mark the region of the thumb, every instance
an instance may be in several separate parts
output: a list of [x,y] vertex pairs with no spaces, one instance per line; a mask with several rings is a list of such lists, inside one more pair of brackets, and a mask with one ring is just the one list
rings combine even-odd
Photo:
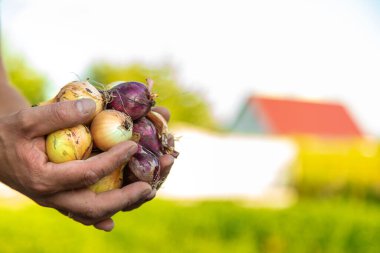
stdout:
[[16,122],[28,137],[36,137],[45,135],[58,130],[75,126],[81,124],[89,122],[93,116],[96,107],[95,102],[90,99],[79,99],[81,100],[59,102],[43,106],[35,107],[21,111],[16,114]]

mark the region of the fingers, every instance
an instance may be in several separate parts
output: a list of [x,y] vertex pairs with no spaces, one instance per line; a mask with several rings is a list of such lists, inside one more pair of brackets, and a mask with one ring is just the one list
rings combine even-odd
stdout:
[[86,160],[77,160],[59,164],[49,163],[48,170],[44,174],[50,183],[55,188],[53,192],[57,192],[62,190],[75,189],[89,186],[95,183],[105,176],[124,165],[137,150],[137,146],[135,142],[130,141],[126,141],[115,146],[109,150],[92,157]]
[[25,109],[15,114],[15,123],[19,127],[17,128],[22,130],[25,135],[30,138],[42,136],[48,134],[57,130],[76,126],[76,125],[88,122],[92,117],[95,111],[95,103],[89,99],[80,99],[82,100],[60,102],[42,106]]
[[174,157],[170,155],[164,155],[160,157],[160,161],[161,169],[160,174],[161,178],[165,178],[169,175],[171,168],[174,163]]
[[171,155],[164,155],[160,157],[160,164],[161,168],[160,173],[160,180],[157,185],[157,189],[160,189],[162,185],[165,181],[170,172],[171,169],[173,164],[174,164],[174,157]]
[[152,107],[152,111],[154,111],[161,114],[165,119],[168,123],[170,119],[170,114],[169,110],[164,107],[160,107],[158,106],[153,108]]
[[[103,220],[92,225],[96,228],[107,232],[113,231],[112,230],[114,227],[114,221],[111,219],[113,218],[107,218]],[[58,210],[60,213],[74,220],[83,224],[90,225],[91,222],[88,220],[83,219],[76,217],[70,212],[59,210]]]
[[108,218],[106,219],[95,224],[94,223],[94,227],[100,230],[103,230],[107,232],[113,231],[112,230],[114,227],[114,221],[110,218]]
[[110,223],[109,218],[119,211],[134,206],[149,197],[152,192],[152,188],[149,184],[142,182],[136,182],[120,189],[117,189],[97,194],[87,189],[83,189],[74,191],[62,192],[58,193],[47,198],[45,201],[48,205],[66,214],[73,219],[86,225],[95,225],[100,228],[110,227]]

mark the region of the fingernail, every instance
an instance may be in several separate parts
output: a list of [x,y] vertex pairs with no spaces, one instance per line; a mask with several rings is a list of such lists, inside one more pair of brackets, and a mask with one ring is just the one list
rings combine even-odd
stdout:
[[104,231],[109,232],[113,230],[114,226],[114,222],[112,219],[110,222],[109,221],[105,227]]
[[128,150],[133,153],[137,152],[138,148],[138,147],[137,143],[134,143],[134,141],[131,145],[130,149]]
[[138,145],[137,144],[133,142],[133,143],[128,144],[130,145],[128,150],[127,152],[126,159],[128,160],[130,159],[132,155],[136,153],[138,149]]
[[140,199],[140,200],[144,200],[149,197],[152,193],[152,191],[153,191],[151,187],[148,188],[141,192]]
[[91,114],[94,112],[96,106],[94,101],[90,99],[83,99],[76,101],[76,107],[79,112],[84,115]]

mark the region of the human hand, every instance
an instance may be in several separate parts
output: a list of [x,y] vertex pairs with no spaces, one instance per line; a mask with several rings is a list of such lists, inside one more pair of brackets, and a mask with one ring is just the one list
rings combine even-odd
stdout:
[[[85,225],[93,225],[97,228],[109,231],[113,228],[112,215],[121,210],[131,210],[137,207],[149,199],[153,198],[155,193],[149,184],[142,182],[137,182],[119,189],[97,194],[85,188],[93,184],[129,159],[136,151],[136,143],[129,141],[121,143],[107,151],[86,160],[79,160],[58,164],[49,162],[45,150],[45,135],[56,130],[75,126],[89,121],[95,110],[95,104],[90,100],[85,100],[67,101],[44,106],[25,109],[13,114],[0,118],[0,158],[2,162],[0,166],[0,181],[29,197],[40,205],[54,208]],[[170,159],[164,156],[161,160],[163,167],[171,167]]]

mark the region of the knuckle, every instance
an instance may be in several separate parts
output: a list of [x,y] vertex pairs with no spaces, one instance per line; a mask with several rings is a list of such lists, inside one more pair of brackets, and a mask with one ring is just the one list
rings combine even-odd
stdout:
[[44,176],[45,174],[43,169],[39,167],[32,164],[29,168],[29,172],[28,183],[30,190],[36,194],[37,196],[41,196],[50,194],[54,192],[53,189],[52,185],[48,183],[50,180]]
[[32,181],[30,185],[31,190],[35,193],[39,195],[45,195],[50,193],[51,191],[50,187],[45,184],[38,182]]
[[60,103],[56,103],[54,107],[53,105],[51,108],[51,112],[53,116],[55,121],[60,122],[66,121],[68,118],[70,114],[70,110],[63,105],[65,104]]
[[25,110],[21,110],[16,113],[15,116],[18,127],[24,134],[28,134],[33,128],[33,123],[28,116],[28,114],[26,110],[24,109]]
[[83,177],[83,181],[86,186],[89,186],[94,184],[100,180],[101,178],[101,176],[96,172],[92,169],[91,169],[84,171]]
[[102,214],[98,208],[90,206],[88,206],[84,211],[84,215],[86,218],[87,219],[95,220],[101,218],[102,216]]

